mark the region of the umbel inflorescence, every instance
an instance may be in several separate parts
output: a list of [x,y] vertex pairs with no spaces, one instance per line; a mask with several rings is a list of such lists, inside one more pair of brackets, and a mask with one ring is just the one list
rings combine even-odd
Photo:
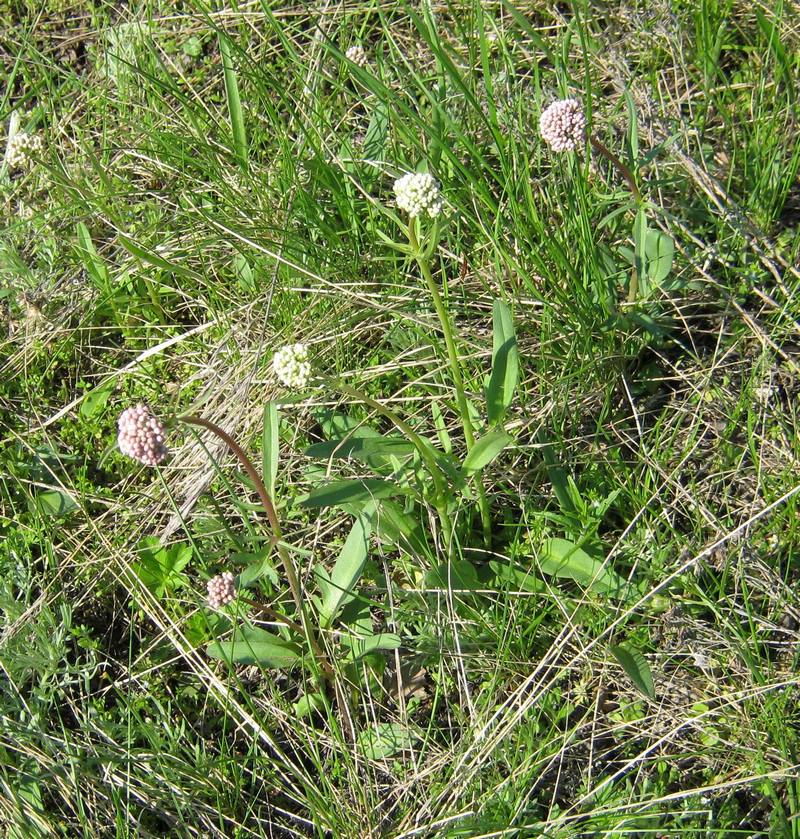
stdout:
[[306,345],[299,343],[288,345],[275,352],[273,359],[273,367],[276,375],[283,384],[293,389],[299,389],[305,387],[311,375],[311,366],[308,360],[308,351]]
[[368,62],[368,58],[364,49],[361,45],[357,44],[348,48],[344,56],[350,61],[362,68],[366,66]]
[[121,452],[147,466],[155,466],[161,463],[166,459],[168,452],[165,442],[166,431],[164,426],[147,405],[139,404],[123,411],[118,420],[118,444]]
[[585,141],[586,119],[581,105],[576,99],[569,99],[555,101],[541,113],[539,125],[542,138],[557,152],[574,150],[582,146]]
[[235,599],[236,593],[234,576],[232,572],[226,571],[210,579],[207,584],[207,601],[209,606],[213,608],[219,608],[231,603]]
[[40,154],[43,150],[43,139],[38,135],[25,132],[17,132],[10,137],[6,146],[5,161],[10,170],[27,169],[33,161],[35,156]]
[[438,216],[443,208],[443,201],[438,183],[429,173],[409,173],[394,181],[394,191],[398,208],[406,212],[412,218],[419,216],[425,211],[432,218]]

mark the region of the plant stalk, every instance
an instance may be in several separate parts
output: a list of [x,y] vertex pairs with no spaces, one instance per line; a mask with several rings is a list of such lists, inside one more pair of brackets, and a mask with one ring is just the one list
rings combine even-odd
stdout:
[[318,642],[308,620],[297,575],[293,563],[285,546],[282,542],[282,533],[275,508],[261,477],[250,459],[236,441],[215,423],[195,415],[183,415],[179,419],[188,424],[200,426],[210,431],[218,437],[227,445],[237,458],[255,487],[267,516],[272,534],[272,540],[276,547],[299,615],[301,619],[303,633],[311,647],[320,665],[329,677],[332,673],[332,668]]
[[[459,410],[461,417],[467,451],[471,450],[475,443],[475,436],[463,382],[459,357],[456,347],[451,324],[438,287],[432,275],[428,261],[421,253],[416,231],[416,218],[410,218],[408,228],[408,238],[423,277],[429,289],[445,340],[446,348]],[[475,475],[483,530],[484,542],[488,548],[491,543],[492,533],[490,512],[482,474]]]
[[618,171],[627,183],[630,190],[637,204],[641,203],[642,199],[641,193],[636,183],[632,172],[629,167],[624,164],[619,157],[609,150],[602,141],[590,134],[589,139],[590,143],[594,150],[606,158]]

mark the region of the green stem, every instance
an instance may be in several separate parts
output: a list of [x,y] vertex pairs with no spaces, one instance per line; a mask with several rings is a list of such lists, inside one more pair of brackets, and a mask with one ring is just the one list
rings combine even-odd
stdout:
[[[629,167],[622,162],[619,157],[609,150],[602,141],[590,134],[589,139],[591,145],[597,152],[603,156],[615,167],[625,180],[637,204],[641,204],[642,200],[641,193],[637,185],[633,174]],[[629,303],[634,303],[638,295],[639,279],[635,266],[632,270],[627,299]]]
[[[461,417],[467,451],[471,450],[475,443],[475,435],[463,382],[460,362],[454,339],[452,327],[437,284],[432,275],[427,259],[422,255],[416,233],[416,219],[410,217],[408,227],[408,238],[421,272],[430,292],[443,333],[459,410]],[[492,529],[488,501],[482,476],[478,473],[476,480],[479,499],[479,505],[483,528],[484,541],[487,547],[491,544]]]
[[261,477],[251,461],[236,441],[216,424],[203,418],[192,415],[184,415],[178,418],[185,423],[206,428],[222,440],[231,450],[237,458],[254,485],[258,494],[268,519],[272,533],[272,541],[276,545],[298,613],[301,619],[303,632],[319,664],[328,676],[332,673],[332,669],[311,628],[305,609],[299,582],[293,563],[285,546],[282,542],[282,532],[275,508]]

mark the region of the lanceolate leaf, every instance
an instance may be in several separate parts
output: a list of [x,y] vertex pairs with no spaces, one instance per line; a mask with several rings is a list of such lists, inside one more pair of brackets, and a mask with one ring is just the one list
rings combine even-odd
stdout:
[[638,689],[649,699],[655,699],[655,688],[652,673],[646,660],[641,652],[627,645],[610,646],[610,650]]
[[413,744],[415,736],[407,727],[398,723],[382,722],[373,727],[362,730],[359,735],[357,741],[358,748],[368,759],[377,760],[388,758],[399,752],[409,748]]
[[316,488],[301,502],[301,506],[309,508],[318,508],[360,502],[402,494],[406,491],[393,482],[379,479],[349,479],[329,482],[323,486]]
[[372,518],[376,533],[385,543],[384,548],[398,547],[421,556],[426,555],[431,551],[426,541],[424,530],[415,516],[407,514],[399,504],[389,499],[381,499]]
[[97,252],[87,227],[82,221],[77,223],[77,235],[79,246],[87,272],[90,276],[98,289],[102,291],[107,290],[110,283],[110,275],[104,262]]
[[627,583],[603,562],[592,557],[574,543],[568,540],[559,538],[551,538],[544,541],[538,556],[538,563],[542,572],[561,578],[570,579],[585,587],[597,592],[617,597],[623,597]]
[[674,255],[674,242],[669,235],[655,229],[647,229],[645,248],[647,260],[647,270],[649,279],[653,286],[657,287],[664,281],[671,271]]
[[351,651],[347,658],[354,661],[371,653],[380,650],[393,650],[399,648],[402,642],[400,637],[396,634],[392,633],[381,633],[362,637],[348,636],[342,635],[340,639],[343,645],[349,646]]
[[512,401],[518,378],[519,362],[516,336],[510,311],[502,300],[498,299],[493,302],[493,342],[492,369],[486,392],[487,411],[490,424],[495,424],[500,422]]
[[262,465],[263,479],[270,495],[274,498],[279,458],[279,422],[277,408],[274,402],[270,402],[264,407],[262,449]]
[[322,601],[320,609],[320,623],[322,627],[330,626],[340,609],[353,598],[353,590],[361,575],[367,558],[371,531],[370,517],[375,510],[369,509],[357,518],[328,578],[319,574],[318,579],[322,595]]
[[280,669],[289,667],[301,659],[301,650],[299,646],[263,629],[247,627],[235,631],[233,639],[226,641],[212,642],[207,647],[208,656],[226,661],[229,665],[233,663],[255,665],[273,669]]
[[326,441],[309,446],[305,451],[306,456],[326,459],[335,458],[351,458],[363,461],[372,456],[397,456],[412,453],[415,449],[412,443],[403,438],[379,436],[375,437],[353,437]]
[[648,231],[647,219],[644,211],[641,207],[637,213],[634,223],[634,266],[639,282],[639,294],[642,298],[646,298],[649,293],[649,288],[646,259],[646,243]]
[[500,453],[505,448],[513,441],[513,437],[502,431],[493,431],[476,441],[473,447],[466,457],[462,466],[462,472],[465,477],[475,474],[495,459]]

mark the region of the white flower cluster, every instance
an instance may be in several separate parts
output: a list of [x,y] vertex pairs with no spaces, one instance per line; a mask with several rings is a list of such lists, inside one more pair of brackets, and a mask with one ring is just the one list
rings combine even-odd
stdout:
[[41,154],[44,146],[41,136],[25,132],[17,132],[11,136],[7,143],[5,155],[5,160],[10,170],[15,170],[28,168],[32,162],[35,155]]
[[356,44],[348,48],[345,53],[345,57],[350,61],[359,67],[363,68],[367,65],[368,61],[367,55],[364,49],[361,45]]
[[233,602],[236,596],[235,583],[235,579],[232,572],[226,571],[214,577],[207,582],[207,599],[208,605],[212,608],[219,608]]
[[443,208],[443,201],[437,181],[429,173],[409,173],[395,181],[394,186],[397,207],[408,213],[411,218],[416,217],[425,212],[432,218],[438,216]]
[[168,452],[165,442],[166,430],[164,425],[153,413],[149,406],[142,403],[123,411],[118,420],[118,444],[121,452],[147,466],[155,466],[162,462],[166,459]]
[[585,137],[586,119],[581,105],[576,99],[567,99],[554,102],[541,113],[539,125],[540,132],[544,140],[557,152],[576,150],[584,143]]
[[311,366],[308,360],[308,351],[306,346],[300,342],[293,345],[288,345],[275,352],[273,359],[273,367],[276,375],[281,382],[288,387],[298,389],[305,387],[311,375]]

